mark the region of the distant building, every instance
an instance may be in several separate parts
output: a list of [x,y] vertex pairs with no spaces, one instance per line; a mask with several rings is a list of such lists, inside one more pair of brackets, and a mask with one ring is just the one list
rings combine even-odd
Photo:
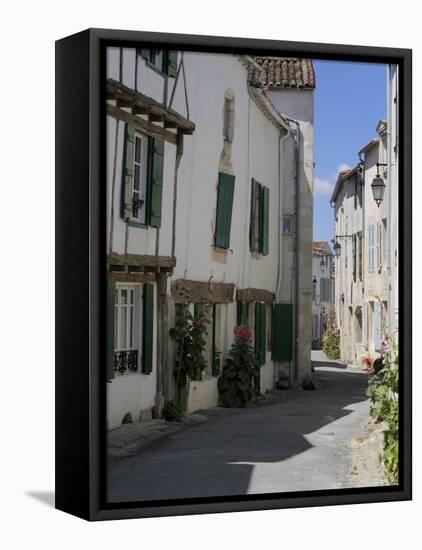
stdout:
[[364,267],[364,221],[363,212],[364,204],[362,171],[360,165],[339,173],[331,201],[334,206],[335,222],[335,241],[340,247],[340,255],[336,258],[335,275],[335,305],[337,322],[341,338],[341,358],[348,363],[358,364],[364,352],[363,339]]
[[379,137],[372,140],[360,150],[359,154],[363,160],[364,188],[365,255],[364,270],[364,324],[363,343],[368,353],[372,356],[380,352],[382,339],[384,335],[388,332],[390,271],[389,266],[389,204],[387,193],[379,207],[373,197],[371,184],[377,173],[383,176],[386,172],[386,166],[377,167],[377,163],[386,164],[387,142],[387,126],[385,121],[380,121],[376,129]]
[[[395,70],[390,67],[388,121],[380,120],[376,128],[377,135],[358,151],[360,162],[353,168],[340,172],[331,200],[335,214],[335,241],[340,247],[340,254],[336,260],[336,297],[335,304],[338,324],[341,336],[341,358],[351,364],[361,365],[364,354],[375,357],[380,353],[384,336],[396,334],[398,327],[398,176],[397,160],[398,156],[397,126],[397,76]],[[371,184],[376,176],[384,180],[386,187],[383,199],[378,205],[374,199]]]
[[312,283],[312,349],[320,349],[322,345],[322,341],[327,325],[327,321],[330,308],[334,306],[335,279],[334,270],[334,257],[330,246],[327,241],[314,241],[313,246]]

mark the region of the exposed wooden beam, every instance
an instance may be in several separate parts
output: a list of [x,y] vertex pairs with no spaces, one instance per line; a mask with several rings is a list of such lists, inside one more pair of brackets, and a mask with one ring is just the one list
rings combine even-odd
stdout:
[[117,282],[121,282],[128,283],[128,282],[141,283],[156,282],[156,273],[142,273],[120,272],[108,272],[107,275],[108,280],[113,280]]
[[272,303],[275,299],[275,295],[273,292],[263,289],[249,288],[244,289],[238,289],[236,293],[236,301],[257,302],[255,301],[261,302]]
[[232,303],[234,294],[234,284],[224,283],[212,283],[210,286],[208,282],[200,281],[196,281],[184,279],[179,279],[171,283],[171,295],[175,303],[185,303],[187,300],[192,303],[199,303],[204,300],[211,304],[218,303]]
[[183,131],[184,134],[192,134],[195,128],[195,124],[191,121],[187,119],[177,112],[156,100],[128,87],[121,83],[112,79],[107,79],[107,98],[112,99],[117,101],[119,105],[132,108],[134,114],[147,114],[153,117],[159,117],[154,120],[161,120],[170,122],[175,124],[179,131]]
[[114,118],[132,124],[133,126],[141,131],[145,131],[154,137],[159,137],[173,144],[176,144],[177,138],[176,134],[145,120],[138,117],[133,114],[107,103],[107,113]]
[[142,267],[146,269],[150,268],[154,269],[158,268],[163,269],[172,269],[176,264],[176,259],[169,256],[142,255],[134,254],[120,254],[113,252],[107,255],[107,260],[110,265],[121,265],[128,266],[128,271],[131,267]]

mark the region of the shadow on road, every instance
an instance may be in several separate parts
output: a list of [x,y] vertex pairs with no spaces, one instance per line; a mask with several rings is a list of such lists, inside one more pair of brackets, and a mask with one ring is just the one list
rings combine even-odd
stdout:
[[209,421],[188,430],[171,435],[142,450],[136,455],[108,464],[108,502],[143,501],[247,494],[254,463],[277,463],[304,452],[312,447],[305,436],[353,412],[349,406],[366,400],[367,377],[364,373],[346,371],[325,364],[315,372],[321,388],[316,391],[298,392],[289,400],[246,409],[215,409]]

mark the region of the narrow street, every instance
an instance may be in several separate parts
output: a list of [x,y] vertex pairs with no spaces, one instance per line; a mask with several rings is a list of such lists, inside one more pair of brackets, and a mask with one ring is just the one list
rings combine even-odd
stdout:
[[[233,495],[356,487],[359,483],[359,471],[357,467],[356,441],[362,441],[369,415],[369,404],[366,397],[367,377],[366,373],[334,364],[315,362],[318,390],[290,392],[286,399],[243,409],[214,409],[210,414],[210,419],[201,425],[170,435],[150,445],[133,456],[113,462],[109,465],[109,498],[110,502]],[[371,472],[361,484],[382,484],[376,471],[371,480]]]

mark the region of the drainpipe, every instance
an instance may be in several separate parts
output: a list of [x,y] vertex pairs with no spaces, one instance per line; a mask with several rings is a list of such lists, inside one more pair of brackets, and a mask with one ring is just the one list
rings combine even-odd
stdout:
[[387,271],[389,284],[388,285],[388,325],[389,336],[392,336],[394,325],[393,321],[394,317],[394,311],[398,304],[394,304],[394,310],[392,306],[392,268],[393,264],[392,257],[392,244],[393,240],[392,221],[392,201],[393,197],[392,190],[392,184],[393,180],[392,175],[392,118],[392,91],[391,87],[393,71],[391,63],[387,67],[387,162],[387,180],[388,202],[388,214],[387,225],[388,236]]
[[299,214],[300,210],[300,129],[300,125],[297,120],[286,117],[289,122],[296,125],[296,132],[292,133],[295,143],[295,249],[294,280],[294,332],[293,336],[294,344],[294,356],[293,365],[290,374],[290,386],[297,381],[298,377],[299,338],[299,271],[300,265],[299,254],[300,232]]
[[[362,242],[361,240],[362,252],[361,261],[363,261],[365,257],[366,229],[365,223],[366,187],[366,183],[365,179],[366,175],[365,170],[365,163],[361,152],[358,153],[359,159],[359,163],[362,168],[361,182],[362,182],[362,215]],[[363,298],[364,306],[365,310],[367,309],[365,285],[364,269],[362,265],[362,278]],[[362,326],[363,334],[367,334],[368,315],[367,311],[362,316]],[[365,338],[362,336],[362,342],[365,342]],[[365,323],[365,328],[363,325],[363,320]]]

